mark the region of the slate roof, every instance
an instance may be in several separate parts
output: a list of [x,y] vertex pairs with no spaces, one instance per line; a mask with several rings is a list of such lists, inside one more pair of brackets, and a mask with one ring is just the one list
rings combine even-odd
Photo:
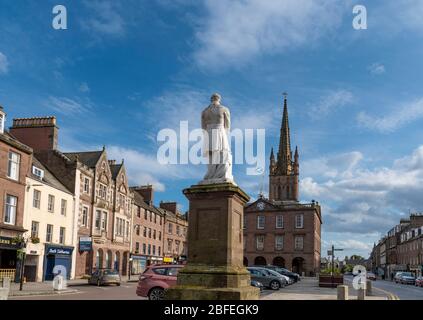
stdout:
[[144,198],[137,192],[136,192],[134,187],[132,187],[129,189],[133,192],[134,196],[134,200],[135,204],[147,210],[153,211],[155,213],[160,215],[164,215],[157,207],[148,205],[144,200]]
[[116,164],[114,165],[110,165],[111,172],[112,174],[113,180],[116,180],[118,174],[123,165],[121,164]]
[[34,156],[32,159],[32,165],[44,171],[44,176],[42,180],[37,176],[32,173],[32,166],[31,168],[30,177],[35,180],[37,180],[61,191],[71,194],[74,194],[66,188],[45,166],[37,159]]
[[70,160],[75,161],[78,156],[79,161],[80,161],[90,168],[94,168],[103,152],[104,151],[90,151],[88,152],[82,152],[64,153],[64,155],[68,157]]

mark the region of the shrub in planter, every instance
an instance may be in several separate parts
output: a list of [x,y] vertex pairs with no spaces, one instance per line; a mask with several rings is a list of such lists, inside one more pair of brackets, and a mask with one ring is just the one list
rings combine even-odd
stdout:
[[33,244],[37,244],[40,243],[40,239],[37,237],[31,237],[31,241]]

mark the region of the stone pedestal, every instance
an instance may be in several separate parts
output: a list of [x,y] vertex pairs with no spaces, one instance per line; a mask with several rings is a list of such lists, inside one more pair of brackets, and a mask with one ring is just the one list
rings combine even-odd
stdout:
[[253,300],[259,298],[259,289],[251,286],[250,274],[243,265],[243,233],[242,229],[244,204],[249,201],[249,197],[238,187],[230,183],[223,184],[197,185],[184,190],[184,194],[190,200],[189,212],[188,243],[188,265],[179,272],[177,286],[166,291],[166,299],[171,300]]
[[357,300],[365,300],[366,294],[366,290],[364,289],[359,289],[357,292]]

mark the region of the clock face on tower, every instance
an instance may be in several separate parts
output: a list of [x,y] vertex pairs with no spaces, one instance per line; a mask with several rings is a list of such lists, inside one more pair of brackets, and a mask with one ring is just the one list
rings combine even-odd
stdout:
[[260,202],[257,204],[257,208],[260,210],[264,210],[265,206],[266,205],[262,202]]

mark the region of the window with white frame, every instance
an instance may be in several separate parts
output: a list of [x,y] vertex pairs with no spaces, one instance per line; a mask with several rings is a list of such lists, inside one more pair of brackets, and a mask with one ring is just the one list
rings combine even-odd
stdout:
[[86,207],[84,206],[82,210],[82,220],[81,222],[84,227],[88,226],[88,207]]
[[284,226],[283,215],[280,215],[276,216],[276,227],[277,229],[281,229],[285,227]]
[[303,250],[304,244],[304,237],[302,236],[295,236],[295,250]]
[[257,216],[257,229],[264,229],[265,225],[265,216],[260,215],[262,216]]
[[62,216],[66,216],[67,210],[67,200],[63,199],[61,199],[61,214]]
[[100,183],[99,186],[99,197],[102,199],[106,200],[107,198],[107,186],[103,184]]
[[65,244],[65,229],[64,227],[60,227],[59,242],[61,244]]
[[32,221],[31,226],[31,238],[38,238],[39,232],[39,222],[35,221]]
[[40,209],[41,201],[41,191],[34,189],[33,194],[33,207],[36,208]]
[[32,170],[33,175],[34,175],[41,180],[43,179],[44,175],[44,170],[41,169],[34,166],[33,165]]
[[4,223],[7,224],[11,225],[15,225],[16,221],[16,215],[18,198],[14,196],[8,195],[6,195],[6,201],[4,219]]
[[173,224],[171,223],[169,223],[168,228],[168,233],[171,234],[172,234],[173,230]]
[[90,189],[90,179],[86,177],[84,179],[84,185],[83,189],[84,193],[89,193]]
[[8,164],[8,168],[7,177],[14,180],[18,181],[19,179],[20,159],[20,155],[16,153],[12,152],[9,152]]
[[48,195],[48,211],[52,213],[54,213],[54,209],[55,197],[52,195]]
[[101,224],[102,230],[106,231],[107,229],[107,216],[108,216],[107,212],[103,212],[102,217],[102,226]]
[[304,228],[304,215],[302,214],[298,214],[297,216],[296,214],[295,221],[295,227],[298,229]]
[[284,244],[284,237],[281,235],[277,235],[275,238],[275,249],[278,250],[283,250]]
[[47,224],[46,233],[46,242],[52,242],[53,232],[53,225],[49,224]]
[[102,212],[100,210],[96,210],[95,226],[96,229],[99,230],[100,230],[101,226],[101,218]]
[[264,249],[264,245],[265,237],[264,235],[260,235],[256,236],[256,250],[262,250]]

